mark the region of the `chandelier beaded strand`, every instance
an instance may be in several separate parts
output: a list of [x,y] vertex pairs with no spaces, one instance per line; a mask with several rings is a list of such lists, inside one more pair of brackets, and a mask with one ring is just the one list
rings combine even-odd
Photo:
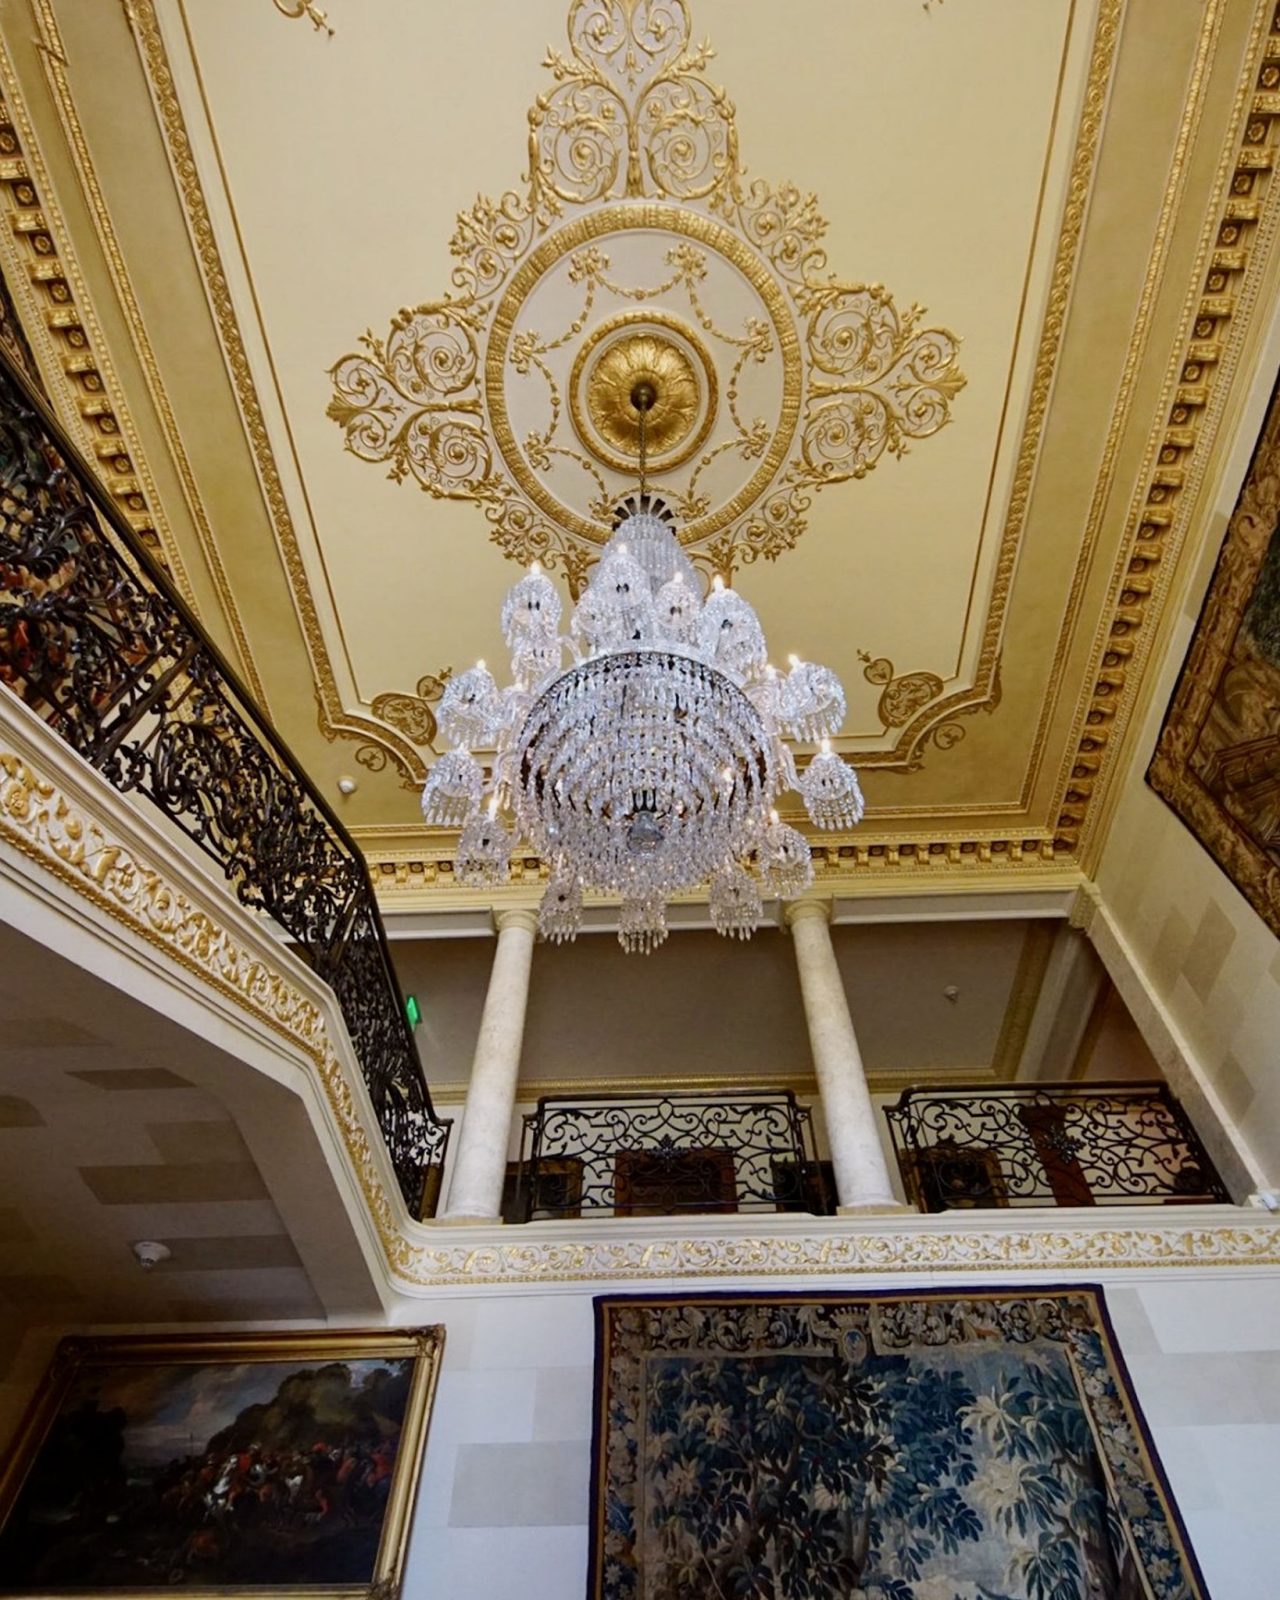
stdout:
[[[536,562],[508,593],[500,617],[514,682],[501,690],[483,662],[449,681],[439,705],[438,726],[454,747],[434,763],[423,790],[422,809],[428,825],[462,827],[457,872],[462,883],[493,886],[505,880],[517,833],[550,862],[550,881],[538,913],[541,933],[557,943],[577,935],[585,888],[622,897],[618,936],[625,950],[648,953],[665,940],[667,898],[709,883],[711,917],[719,933],[746,939],[759,923],[762,893],[792,898],[812,883],[812,859],[803,835],[780,821],[774,803],[787,790],[798,790],[817,828],[848,828],[862,818],[863,804],[855,772],[829,747],[846,714],[843,687],[830,669],[793,659],[785,677],[768,663],[765,636],[753,608],[717,576],[706,597],[663,503],[649,496],[646,474],[646,420],[657,398],[653,384],[640,380],[629,396],[638,415],[640,491],[609,540],[562,636],[560,595]],[[801,778],[786,739],[821,742]],[[472,752],[494,752],[486,768]]]

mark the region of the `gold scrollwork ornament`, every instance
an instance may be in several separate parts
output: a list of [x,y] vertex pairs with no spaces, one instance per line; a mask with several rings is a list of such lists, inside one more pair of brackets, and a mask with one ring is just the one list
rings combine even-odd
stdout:
[[[688,0],[571,0],[567,53],[549,49],[544,63],[555,81],[530,109],[525,189],[477,200],[459,219],[452,241],[454,295],[399,314],[384,341],[368,333],[334,368],[330,414],[343,430],[347,450],[436,495],[480,503],[496,542],[514,559],[560,566],[575,584],[607,535],[605,512],[621,489],[599,473],[633,468],[629,416],[615,400],[629,366],[642,358],[664,365],[670,381],[670,434],[700,442],[656,461],[665,495],[686,511],[681,537],[696,557],[730,574],[738,561],[775,557],[797,542],[812,492],[866,475],[880,460],[943,428],[963,383],[955,335],[922,325],[919,306],[901,313],[884,287],[833,280],[820,242],[826,227],[812,194],[747,178],[739,159],[734,107],[705,74],[712,47],[692,42]],[[701,362],[687,338],[618,343],[613,369],[598,362],[596,390],[584,399],[549,362],[570,336],[589,344],[617,301],[639,303],[657,328],[679,293],[702,331],[725,343],[729,376],[713,433],[701,437],[716,361]],[[587,296],[567,335],[545,341],[521,320],[561,263]],[[708,264],[750,286],[757,302],[739,334],[708,310]],[[604,245],[616,251],[625,237],[639,242],[637,259],[664,252],[670,276],[641,287],[609,272]],[[515,378],[544,382],[544,419],[515,433],[505,389]],[[758,370],[780,397],[758,414],[743,410],[748,372]],[[587,454],[566,446],[559,434],[567,386],[571,419]]]

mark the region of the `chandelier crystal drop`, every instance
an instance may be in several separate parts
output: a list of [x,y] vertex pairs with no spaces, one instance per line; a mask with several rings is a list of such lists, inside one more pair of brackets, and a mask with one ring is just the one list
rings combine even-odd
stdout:
[[[748,937],[760,921],[762,897],[800,894],[812,881],[811,855],[803,834],[779,821],[775,806],[781,794],[796,788],[818,828],[849,828],[863,815],[857,776],[828,745],[845,717],[844,689],[830,669],[794,659],[786,674],[769,665],[764,633],[751,604],[717,577],[707,594],[678,541],[666,507],[641,489],[605,547],[563,633],[561,596],[537,564],[511,588],[500,614],[514,682],[501,689],[483,662],[450,680],[440,701],[438,725],[455,747],[435,762],[426,781],[421,804],[429,825],[461,827],[458,881],[476,885],[504,882],[517,836],[549,862],[551,877],[538,915],[541,933],[556,942],[574,938],[581,922],[584,888],[621,899],[620,939],[624,949],[648,953],[666,939],[666,901],[709,883],[712,923],[725,936]],[[822,742],[800,775],[787,739]]]
[[757,854],[757,864],[762,892],[766,895],[789,899],[801,894],[811,886],[814,876],[811,852],[807,841],[798,830],[781,822],[774,810]]
[[456,876],[462,885],[480,887],[498,886],[508,880],[511,853],[516,840],[496,814],[497,807],[491,799],[489,806],[472,817],[463,828],[460,837],[456,862]]
[[650,953],[665,941],[668,936],[664,901],[660,893],[650,892],[639,898],[623,899],[619,915],[619,942],[627,953]]
[[562,860],[552,872],[550,882],[539,907],[538,928],[543,937],[557,944],[573,940],[580,929],[583,905],[582,885],[575,871]]

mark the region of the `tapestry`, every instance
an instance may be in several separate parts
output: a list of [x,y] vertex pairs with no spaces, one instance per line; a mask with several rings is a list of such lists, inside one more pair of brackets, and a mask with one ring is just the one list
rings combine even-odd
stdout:
[[1280,397],[1274,399],[1231,520],[1217,567],[1147,775],[1149,783],[1171,806],[1273,930],[1280,935]]
[[1207,1600],[1206,1590],[1172,1505],[1113,1342],[1099,1288],[1077,1286],[1037,1290],[599,1297],[596,1302],[596,1379],[589,1600]]

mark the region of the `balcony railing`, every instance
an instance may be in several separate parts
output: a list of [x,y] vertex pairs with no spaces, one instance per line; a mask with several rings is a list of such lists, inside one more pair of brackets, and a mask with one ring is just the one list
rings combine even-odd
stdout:
[[364,862],[354,843],[128,525],[31,383],[0,345],[0,679],[118,790],[143,795],[221,868],[241,904],[271,914],[318,976],[331,986],[343,1013],[402,1194],[415,1215],[433,1207],[450,1126],[434,1114]]
[[789,1092],[764,1091],[728,1099],[709,1094],[597,1096],[570,1101],[546,1096],[524,1120],[521,1159],[507,1211],[509,1221],[527,1221],[602,1213],[621,1217],[757,1211],[796,1211],[826,1214],[831,1208],[825,1178],[815,1155],[809,1111]]
[[967,1208],[1222,1203],[1230,1198],[1182,1107],[1164,1084],[1015,1085],[906,1090],[887,1114],[906,1193],[925,1212]]

